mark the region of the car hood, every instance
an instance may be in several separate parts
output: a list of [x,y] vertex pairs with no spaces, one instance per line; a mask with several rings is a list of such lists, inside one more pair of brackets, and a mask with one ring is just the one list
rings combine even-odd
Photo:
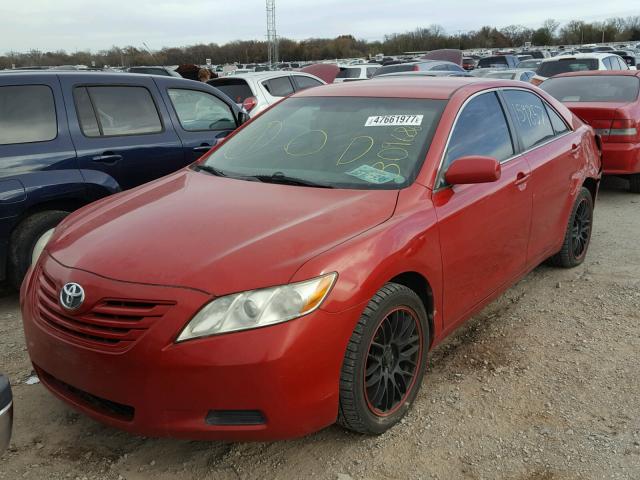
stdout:
[[49,254],[61,264],[113,279],[139,283],[178,286],[198,289],[216,295],[287,283],[299,267],[309,259],[387,220],[395,209],[398,192],[393,190],[352,190],[303,187],[252,182],[219,177],[187,169],[136,189],[118,194],[79,210],[62,224],[47,247]]

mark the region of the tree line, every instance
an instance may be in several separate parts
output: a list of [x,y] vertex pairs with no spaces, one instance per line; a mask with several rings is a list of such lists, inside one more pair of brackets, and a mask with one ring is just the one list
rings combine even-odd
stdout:
[[[409,32],[386,35],[382,41],[368,41],[357,39],[351,35],[343,35],[332,39],[314,38],[299,41],[283,38],[279,40],[279,56],[282,61],[308,61],[343,58],[364,57],[380,53],[395,55],[407,52],[425,51],[443,48],[456,48],[465,49],[484,48],[488,49],[522,47],[527,41],[536,46],[573,45],[587,43],[640,41],[640,16],[624,18],[612,18],[599,22],[571,21],[563,25],[552,19],[546,20],[540,28],[534,29],[519,25],[512,25],[499,29],[488,26],[473,31],[448,33],[440,26],[434,25]],[[63,50],[49,51],[32,50],[24,53],[10,52],[0,56],[0,68],[65,65],[128,66],[161,64],[174,65],[189,63],[204,64],[206,59],[211,59],[213,64],[242,63],[258,63],[267,61],[267,45],[265,41],[249,40],[231,42],[221,45],[214,43],[193,45],[181,47],[165,47],[153,53],[137,46],[115,47],[97,52],[83,51],[68,53]]]

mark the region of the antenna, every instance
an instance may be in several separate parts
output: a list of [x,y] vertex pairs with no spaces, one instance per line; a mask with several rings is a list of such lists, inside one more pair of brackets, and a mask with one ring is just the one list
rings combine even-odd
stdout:
[[268,62],[270,66],[274,63],[278,63],[278,43],[276,29],[275,4],[275,0],[266,0],[267,28]]
[[164,64],[159,63],[157,57],[154,55],[146,43],[147,42],[142,42],[142,44],[146,49],[148,53],[149,53],[156,65],[160,65],[164,66]]

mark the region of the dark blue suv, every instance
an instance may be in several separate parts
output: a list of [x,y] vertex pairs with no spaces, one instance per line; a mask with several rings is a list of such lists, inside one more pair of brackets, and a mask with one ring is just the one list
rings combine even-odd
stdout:
[[70,212],[107,195],[145,183],[175,171],[193,162],[247,118],[234,102],[218,90],[206,84],[179,78],[133,74],[64,72],[25,72],[0,72],[0,280],[8,279],[12,286],[18,288],[31,262],[34,248],[38,242],[44,242],[58,223]]

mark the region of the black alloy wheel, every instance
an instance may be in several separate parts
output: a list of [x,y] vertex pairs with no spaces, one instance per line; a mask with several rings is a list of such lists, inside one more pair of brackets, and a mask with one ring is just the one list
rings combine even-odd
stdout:
[[380,434],[399,422],[413,403],[420,388],[426,367],[430,335],[428,314],[422,301],[418,294],[406,286],[394,283],[386,283],[369,301],[353,331],[345,353],[340,378],[340,391],[338,421],[342,426],[354,431],[371,435]]
[[416,313],[405,307],[399,307],[386,315],[379,325],[369,346],[364,375],[366,401],[369,408],[377,416],[387,416],[395,412],[403,403],[416,381],[416,376],[422,355],[423,333]]

